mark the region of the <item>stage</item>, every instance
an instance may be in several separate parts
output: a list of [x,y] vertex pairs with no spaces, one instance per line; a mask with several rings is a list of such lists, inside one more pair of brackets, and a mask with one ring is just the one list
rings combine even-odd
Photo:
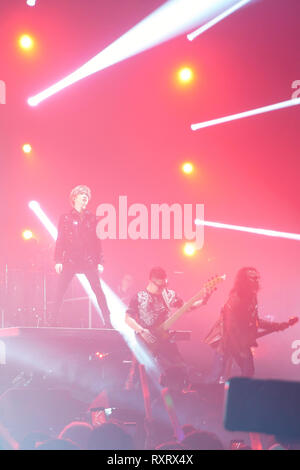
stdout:
[[[49,429],[57,432],[72,420],[91,421],[90,408],[100,407],[113,409],[112,418],[124,422],[143,422],[145,413],[142,393],[139,387],[129,391],[125,390],[124,386],[131,362],[131,353],[122,336],[115,330],[100,329],[34,328],[15,327],[0,329],[1,373],[0,420],[17,439],[22,439],[27,433],[39,429],[49,433]],[[180,419],[184,423],[190,423],[209,430],[222,429],[222,418],[224,399],[224,385],[203,384],[198,383],[190,390],[176,398],[177,407]],[[153,414],[160,420],[162,428],[167,430],[169,426],[169,419],[160,397],[159,391],[153,396]]]

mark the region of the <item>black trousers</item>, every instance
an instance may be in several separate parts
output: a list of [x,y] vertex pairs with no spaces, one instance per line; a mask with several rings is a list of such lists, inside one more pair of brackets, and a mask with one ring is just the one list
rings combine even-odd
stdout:
[[[188,378],[187,370],[187,366],[179,351],[177,344],[169,341],[158,341],[157,345],[156,352],[151,351],[141,339],[137,338],[137,342],[143,346],[147,350],[149,355],[155,358],[157,364],[161,372],[160,381],[161,385],[173,388],[183,388],[184,385]],[[125,385],[125,389],[129,390],[136,387],[139,382],[139,363],[134,353],[132,356],[132,363]]]
[[98,304],[101,310],[104,320],[104,326],[112,328],[110,320],[110,314],[106,299],[102,289],[97,268],[98,267],[88,267],[82,270],[78,271],[74,266],[64,265],[62,272],[57,276],[59,276],[56,295],[53,311],[51,316],[51,320],[53,323],[57,323],[61,306],[63,301],[64,296],[68,286],[75,274],[80,273],[84,274],[88,280],[92,289],[96,296]]
[[241,372],[241,376],[248,377],[253,377],[255,373],[253,355],[251,349],[252,348],[248,348],[241,353],[236,353],[230,352],[220,353],[216,352],[213,363],[212,370],[209,376],[209,381],[218,382],[221,378],[222,382],[226,377],[224,376],[230,375],[230,370],[227,368],[231,369],[231,364],[234,360],[239,367]]

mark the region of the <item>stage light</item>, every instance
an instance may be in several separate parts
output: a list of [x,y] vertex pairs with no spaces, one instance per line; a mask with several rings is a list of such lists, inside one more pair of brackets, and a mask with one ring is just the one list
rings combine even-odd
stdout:
[[32,7],[36,5],[36,0],[28,0],[26,1],[27,5]]
[[27,229],[22,232],[22,236],[24,240],[29,240],[33,238],[33,232],[30,230]]
[[235,120],[244,118],[260,114],[272,111],[289,107],[295,106],[300,104],[300,98],[296,98],[266,106],[248,111],[237,114],[224,117],[204,122],[196,124],[191,124],[191,129],[195,131],[196,130],[204,128],[211,126],[220,124]]
[[272,237],[276,237],[289,239],[296,240],[300,241],[300,234],[291,233],[271,230],[259,228],[254,228],[250,227],[227,224],[217,222],[213,222],[196,219],[195,222],[196,225],[202,225],[210,227],[226,229],[234,230],[239,231],[246,232],[254,234],[263,235]]
[[36,201],[30,201],[28,205],[30,206],[28,207],[34,211],[39,209],[40,207],[39,203]]
[[88,76],[153,47],[188,31],[202,23],[209,21],[237,2],[233,0],[169,0],[147,17],[79,68],[61,80],[34,96],[31,96],[27,101],[29,105],[34,106],[63,89]]
[[242,0],[237,3],[207,23],[191,33],[187,34],[187,38],[191,41],[197,37],[201,34],[206,31],[225,18],[236,11],[240,8],[244,6],[252,0]]
[[193,173],[194,171],[194,165],[190,162],[186,162],[182,165],[182,169],[183,173],[188,174],[188,175]]
[[33,48],[34,42],[32,38],[32,37],[27,34],[25,34],[20,37],[19,42],[20,47],[25,50],[29,50]]
[[106,353],[96,352],[95,355],[98,359],[102,359],[110,355],[108,354],[110,353]]
[[31,145],[29,144],[24,144],[22,148],[24,153],[28,154],[31,153],[32,149]]
[[194,76],[193,70],[189,67],[184,67],[180,69],[178,73],[178,78],[181,83],[189,83],[193,80]]
[[183,246],[183,251],[185,255],[190,257],[195,255],[197,250],[195,244],[193,243],[185,243],[184,248]]

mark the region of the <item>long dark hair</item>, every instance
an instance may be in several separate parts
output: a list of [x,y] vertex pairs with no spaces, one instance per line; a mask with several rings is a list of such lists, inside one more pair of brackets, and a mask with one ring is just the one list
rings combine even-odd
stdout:
[[253,271],[257,273],[258,277],[260,275],[259,274],[256,268],[248,266],[249,267],[244,267],[242,268],[238,271],[236,276],[234,285],[231,291],[231,293],[236,293],[240,296],[251,296],[255,295],[251,289],[249,281],[249,276],[248,278],[249,271]]

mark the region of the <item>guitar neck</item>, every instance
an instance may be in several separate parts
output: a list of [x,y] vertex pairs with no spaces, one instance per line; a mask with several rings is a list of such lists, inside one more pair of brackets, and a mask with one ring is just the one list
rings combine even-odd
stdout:
[[160,325],[159,329],[162,330],[166,330],[170,328],[172,324],[192,306],[196,301],[200,299],[203,295],[202,293],[200,294],[198,293],[189,300],[188,302],[184,303],[182,307],[181,307],[164,322]]
[[168,330],[173,323],[182,315],[197,301],[203,299],[207,300],[211,294],[213,290],[215,290],[217,283],[225,280],[226,274],[221,276],[216,276],[212,279],[208,281],[200,291],[196,294],[180,308],[166,320],[162,323],[158,329],[162,331]]
[[298,317],[294,317],[287,322],[285,322],[281,323],[281,327],[280,329],[270,326],[270,328],[264,330],[256,335],[256,338],[259,338],[267,335],[277,331],[281,331],[286,329],[292,326],[298,322]]
[[256,334],[256,339],[260,338],[264,336],[266,336],[272,333],[276,332],[276,330],[274,329],[268,329]]

